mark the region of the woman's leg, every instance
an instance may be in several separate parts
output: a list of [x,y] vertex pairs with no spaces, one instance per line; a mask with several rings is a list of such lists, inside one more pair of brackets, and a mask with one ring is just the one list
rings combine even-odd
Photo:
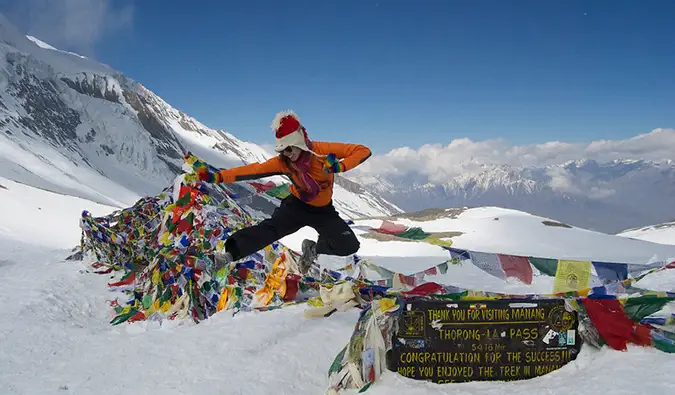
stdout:
[[318,233],[318,241],[304,240],[302,244],[302,254],[298,262],[299,270],[303,273],[308,273],[315,262],[318,254],[343,256],[347,256],[356,253],[360,247],[360,243],[351,229],[339,215],[332,205],[320,208],[319,210],[312,212],[310,224]]
[[347,224],[339,215],[331,204],[323,210],[312,217],[311,226],[318,232],[319,236],[315,248],[316,254],[344,256],[350,255],[355,253],[360,249],[360,244],[356,236],[352,230]]
[[275,209],[271,217],[253,226],[239,230],[230,236],[226,241],[225,248],[232,256],[233,260],[237,260],[247,256],[257,251],[287,235],[295,232],[307,224],[309,219],[307,214],[298,203],[302,203],[291,195],[283,200],[278,208]]

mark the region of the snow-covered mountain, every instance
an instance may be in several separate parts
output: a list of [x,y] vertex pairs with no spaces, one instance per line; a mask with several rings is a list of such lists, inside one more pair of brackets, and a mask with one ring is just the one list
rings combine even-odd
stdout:
[[[258,145],[240,140],[228,132],[212,129],[173,107],[142,85],[108,66],[79,55],[59,50],[37,38],[24,35],[0,14],[0,176],[30,185],[116,207],[128,207],[143,195],[153,195],[169,184],[180,170],[184,153],[190,151],[214,166],[229,167],[265,160],[271,155]],[[392,214],[402,211],[393,204],[349,181],[341,180],[335,188],[335,205],[339,212],[349,218]],[[263,181],[288,182],[280,177],[270,177]]]
[[488,206],[492,205],[521,210],[559,220],[579,227],[611,233],[628,228],[667,221],[675,218],[675,163],[671,160],[656,161],[634,160],[615,160],[603,163],[593,160],[579,160],[541,167],[517,167],[506,165],[475,165],[467,168],[466,172],[445,183],[430,183],[428,177],[418,173],[397,175],[393,174],[372,174],[355,176],[354,180],[408,211],[434,207]]
[[[114,208],[22,185],[0,177],[0,304],[2,347],[0,358],[0,394],[118,394],[122,391],[137,394],[199,394],[225,387],[223,393],[268,394],[326,394],[328,368],[350,337],[362,311],[355,308],[320,319],[306,319],[307,304],[299,304],[259,313],[221,311],[197,326],[177,320],[160,323],[145,320],[112,327],[110,298],[118,294],[110,290],[111,276],[92,273],[91,261],[64,261],[81,236],[77,220],[83,206],[96,215],[105,215]],[[583,230],[546,224],[547,219],[510,210],[488,207],[455,212],[429,221],[407,215],[395,217],[398,223],[422,227],[425,231],[462,233],[452,238],[456,247],[483,251],[552,257],[647,264],[653,259],[675,258],[675,246],[666,246]],[[600,394],[610,387],[623,389],[619,394],[646,394],[644,383],[649,383],[650,393],[667,394],[675,382],[672,376],[673,355],[630,344],[626,352],[584,346],[578,358],[547,377],[511,382],[517,393],[559,395],[574,393]],[[362,255],[389,269],[410,273],[444,262],[449,256],[441,247],[410,241],[378,241],[356,227]],[[553,279],[538,275],[532,285],[503,281],[470,264],[448,266],[447,281],[458,286],[510,293],[549,292]],[[430,385],[388,371],[365,393],[435,395],[453,393],[456,384]],[[461,383],[461,393],[471,395],[503,395],[505,382]],[[675,280],[669,271],[642,279],[640,286],[659,291],[671,291],[675,285]],[[303,239],[317,237],[312,228],[305,228],[282,239],[291,248],[298,249]],[[170,367],[181,374],[166,374],[165,370],[136,368],[141,365],[155,367],[170,360]],[[362,220],[355,224],[379,228],[382,220]],[[180,349],[180,357],[170,359],[167,353],[178,345],[190,344]]]
[[638,228],[628,229],[622,232],[618,233],[618,236],[626,237],[658,243],[665,244],[675,244],[675,221],[671,222],[665,223]]

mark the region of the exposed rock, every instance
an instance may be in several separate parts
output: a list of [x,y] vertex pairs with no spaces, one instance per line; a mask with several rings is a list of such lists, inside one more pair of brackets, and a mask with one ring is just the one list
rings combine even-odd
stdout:
[[61,80],[74,90],[82,94],[116,103],[120,103],[120,98],[117,92],[109,88],[104,77],[97,75],[91,76],[92,80],[86,79],[87,75],[83,74],[83,78],[74,80],[66,77],[61,77]]
[[[172,158],[179,159],[183,157],[185,150],[175,137],[147,106],[150,104],[145,102],[142,96],[132,91],[124,89],[123,93],[126,101],[137,113],[138,118],[144,128],[157,142],[157,150],[158,154],[162,154]],[[176,147],[180,147],[182,152],[177,152]]]
[[542,221],[542,223],[547,226],[561,227],[566,228],[572,228],[572,226],[559,222],[555,221],[546,220]]

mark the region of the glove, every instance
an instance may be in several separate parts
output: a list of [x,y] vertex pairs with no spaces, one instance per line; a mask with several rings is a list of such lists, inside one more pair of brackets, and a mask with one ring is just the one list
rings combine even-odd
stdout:
[[340,162],[335,155],[331,153],[327,155],[327,156],[323,163],[323,171],[327,173],[340,173],[345,171],[345,167],[344,163]]
[[223,179],[220,173],[218,172],[214,172],[207,170],[203,168],[199,168],[201,169],[197,169],[197,175],[200,180],[204,182],[211,183],[222,183]]

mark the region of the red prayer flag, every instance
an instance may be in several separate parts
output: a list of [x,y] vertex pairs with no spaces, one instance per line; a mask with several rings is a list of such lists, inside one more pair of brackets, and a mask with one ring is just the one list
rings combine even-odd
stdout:
[[179,222],[179,223],[175,229],[176,234],[182,234],[184,231],[187,235],[188,234],[192,231],[192,225],[191,225],[184,219]]
[[287,302],[292,301],[296,299],[295,298],[299,289],[299,285],[298,283],[301,277],[296,274],[288,274],[285,279],[286,287],[286,291],[282,301]]
[[514,277],[519,279],[523,284],[531,284],[532,282],[533,272],[528,257],[508,255],[498,254],[497,255],[503,270],[507,277]]
[[144,321],[146,318],[143,312],[139,311],[136,313],[127,320],[129,322]]
[[419,295],[423,296],[438,293],[444,290],[444,287],[434,282],[429,282],[416,287],[411,290],[406,292],[402,292],[402,294],[407,295]]
[[431,275],[437,275],[438,273],[436,266],[431,268],[427,268],[429,269],[424,270],[424,274]]
[[415,277],[414,276],[410,276],[404,275],[401,273],[399,273],[399,278],[402,283],[408,285],[408,286],[412,286],[414,287],[416,283]]
[[619,300],[615,299],[594,299],[582,298],[582,302],[593,324],[602,338],[608,345],[614,349],[623,351],[627,350],[627,341],[641,345],[651,345],[650,329],[648,326],[632,321],[625,312]]
[[109,288],[110,287],[116,287],[124,285],[128,285],[133,283],[135,279],[135,274],[133,271],[126,279],[116,282],[112,283],[108,283]]
[[390,221],[384,220],[383,221],[380,227],[372,230],[377,231],[381,233],[390,234],[395,234],[405,232],[407,229],[407,227],[403,225],[394,223]]

